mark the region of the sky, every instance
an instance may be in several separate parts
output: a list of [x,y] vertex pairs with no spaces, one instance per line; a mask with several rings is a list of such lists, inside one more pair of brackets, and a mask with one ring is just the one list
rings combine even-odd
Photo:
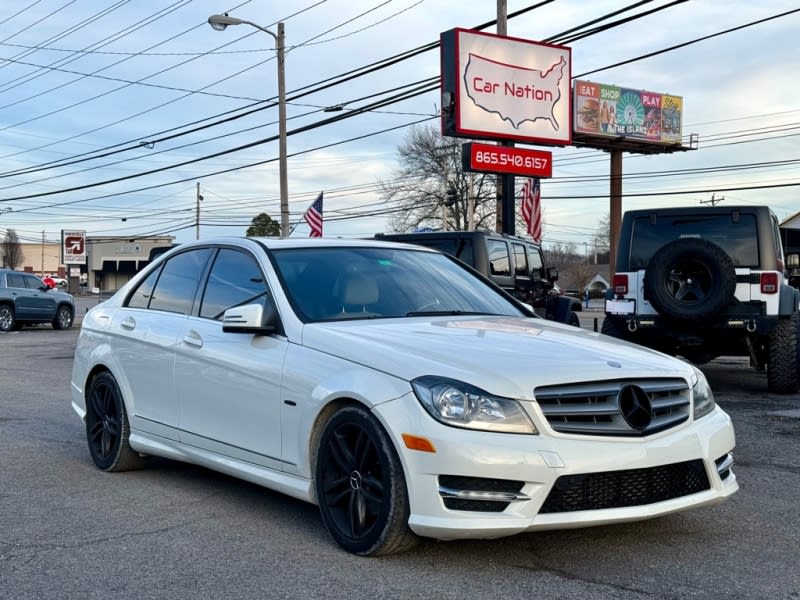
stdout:
[[[274,37],[246,24],[215,32],[207,23],[208,15],[225,12],[275,32],[279,21],[285,24],[289,199],[293,237],[309,235],[301,215],[322,190],[324,197],[325,236],[364,237],[388,230],[387,205],[380,196],[381,182],[391,181],[398,167],[397,151],[412,125],[437,125],[442,94],[429,83],[441,73],[438,47],[380,69],[363,69],[437,41],[444,30],[475,27],[497,18],[497,3],[486,0],[242,0],[235,3],[216,0],[23,0],[0,3],[0,238],[11,227],[23,241],[59,241],[61,230],[84,230],[90,237],[172,235],[179,242],[196,238],[197,185],[200,190],[200,238],[244,234],[253,216],[264,211],[279,222],[277,67]],[[630,9],[593,26],[650,11],[654,13],[568,43],[573,77],[683,97],[683,135],[696,134],[696,150],[650,156],[624,153],[623,210],[708,203],[768,205],[782,221],[800,211],[797,190],[800,183],[800,57],[797,40],[800,16],[798,4],[784,1],[716,0],[621,2],[606,0],[558,0],[537,3],[507,0],[508,15],[539,3],[539,7],[508,20],[507,35],[535,41],[547,40],[619,10]],[[585,251],[609,206],[609,155],[601,150],[536,146],[553,152],[553,177],[541,181],[544,243],[574,244]],[[427,83],[428,92],[361,113],[358,109]]]

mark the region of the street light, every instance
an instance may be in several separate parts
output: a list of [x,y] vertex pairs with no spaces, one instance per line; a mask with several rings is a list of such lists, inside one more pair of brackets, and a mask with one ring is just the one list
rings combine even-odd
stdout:
[[281,237],[289,237],[289,215],[287,165],[286,107],[285,90],[285,69],[284,65],[285,51],[284,22],[277,23],[277,35],[268,29],[250,21],[238,19],[225,14],[221,15],[217,14],[209,17],[208,22],[214,30],[221,31],[231,25],[237,25],[244,24],[249,25],[270,35],[274,38],[277,58],[278,78],[279,133],[279,174],[281,225]]

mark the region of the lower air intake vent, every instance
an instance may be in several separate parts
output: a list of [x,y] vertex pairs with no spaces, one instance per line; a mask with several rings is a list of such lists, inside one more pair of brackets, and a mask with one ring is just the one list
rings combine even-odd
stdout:
[[563,476],[557,479],[540,512],[545,513],[554,513],[617,508],[646,505],[681,497],[711,489],[702,459],[691,461],[649,468]]

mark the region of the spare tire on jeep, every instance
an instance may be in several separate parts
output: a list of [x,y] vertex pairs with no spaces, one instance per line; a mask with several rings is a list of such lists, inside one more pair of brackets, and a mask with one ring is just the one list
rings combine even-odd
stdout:
[[644,287],[646,297],[657,311],[664,316],[675,320],[693,322],[704,321],[723,312],[734,297],[736,282],[735,268],[732,260],[719,246],[701,238],[682,238],[670,242],[661,247],[652,257],[645,272]]

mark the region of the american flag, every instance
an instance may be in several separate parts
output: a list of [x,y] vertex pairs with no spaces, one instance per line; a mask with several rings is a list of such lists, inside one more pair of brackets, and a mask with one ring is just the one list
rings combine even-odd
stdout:
[[318,196],[309,208],[308,208],[303,217],[310,227],[309,237],[322,237],[323,225],[323,191]]
[[527,231],[536,242],[541,242],[542,234],[541,204],[540,189],[540,182],[539,178],[530,178],[524,184],[522,190],[522,199],[521,210],[523,218],[527,226]]

